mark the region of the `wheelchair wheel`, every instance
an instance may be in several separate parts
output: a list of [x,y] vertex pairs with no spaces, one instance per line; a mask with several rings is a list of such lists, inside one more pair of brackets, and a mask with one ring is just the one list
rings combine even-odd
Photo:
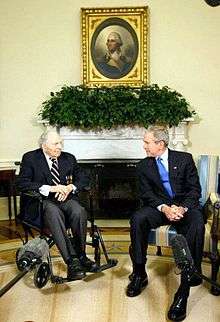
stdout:
[[37,288],[41,288],[45,286],[49,279],[51,274],[49,264],[45,262],[42,263],[36,267],[34,274],[34,284]]

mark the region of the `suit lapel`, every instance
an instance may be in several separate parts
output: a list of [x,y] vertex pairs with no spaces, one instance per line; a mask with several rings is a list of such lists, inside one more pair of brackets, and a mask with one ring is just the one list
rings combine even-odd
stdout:
[[178,167],[177,160],[175,156],[175,153],[172,152],[174,151],[168,150],[168,160],[169,174],[169,178],[171,187],[174,193],[175,193],[175,184],[177,173]]
[[149,167],[151,172],[152,170],[152,176],[154,177],[157,184],[158,185],[159,185],[161,189],[164,189],[164,187],[161,180],[158,168],[156,162],[155,158],[153,157],[151,158],[149,158]]
[[[51,172],[49,166],[42,150],[39,151],[38,159],[38,165],[39,169],[41,169],[45,178],[45,180],[49,185],[53,185]],[[59,156],[58,160],[58,164],[60,176],[60,179],[62,184],[66,184],[66,181],[67,171],[70,170],[70,166],[68,162],[61,152],[60,158]]]
[[42,151],[41,149],[40,151],[38,161],[38,165],[40,170],[42,171],[46,181],[50,186],[52,183],[52,176],[46,159],[43,152]]

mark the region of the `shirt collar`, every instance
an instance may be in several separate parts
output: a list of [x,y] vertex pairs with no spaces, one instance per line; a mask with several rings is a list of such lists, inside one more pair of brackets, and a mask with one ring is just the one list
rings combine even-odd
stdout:
[[52,160],[50,159],[51,157],[47,154],[44,152],[43,152],[46,159],[49,164],[52,164]]
[[157,157],[156,156],[156,160],[159,158],[166,162],[167,160],[168,162],[168,149],[167,147],[163,154]]

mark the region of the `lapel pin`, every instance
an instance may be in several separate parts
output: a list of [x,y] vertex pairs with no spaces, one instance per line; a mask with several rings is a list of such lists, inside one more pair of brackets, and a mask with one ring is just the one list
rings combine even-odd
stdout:
[[176,170],[178,168],[176,166],[172,169]]

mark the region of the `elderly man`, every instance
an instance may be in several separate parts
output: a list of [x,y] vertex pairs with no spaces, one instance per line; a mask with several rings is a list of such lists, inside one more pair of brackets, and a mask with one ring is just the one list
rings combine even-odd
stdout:
[[[176,229],[178,233],[185,236],[197,270],[201,273],[201,266],[204,236],[204,222],[199,203],[201,189],[196,168],[191,154],[184,152],[179,152],[168,149],[169,136],[166,128],[159,126],[150,126],[147,131],[144,137],[144,148],[148,156],[138,164],[137,171],[139,183],[140,198],[143,200],[143,207],[133,214],[130,221],[131,229],[130,235],[131,237],[131,256],[133,267],[133,272],[130,276],[131,281],[128,286],[126,292],[128,296],[132,297],[137,296],[148,283],[148,278],[145,270],[146,258],[146,253],[148,242],[148,236],[151,228],[156,228],[162,225],[172,224]],[[168,314],[169,319],[175,321],[181,321],[185,319],[186,315],[187,301],[189,294],[190,286],[195,286],[201,284],[202,280],[194,276],[189,282],[186,274],[182,273],[180,286],[175,295],[173,303],[170,308]]]
[[[74,156],[69,153],[62,152],[62,139],[58,133],[54,131],[49,131],[42,134],[39,141],[40,148],[29,152],[25,153],[22,159],[20,174],[17,181],[17,185],[21,192],[34,191],[39,192],[43,198],[43,226],[49,229],[62,256],[64,261],[67,265],[67,276],[68,280],[73,280],[85,278],[85,271],[94,271],[97,265],[86,256],[85,250],[87,227],[87,215],[86,211],[79,203],[77,196],[77,192],[88,186],[88,178],[81,170]],[[74,248],[67,235],[66,228],[66,222],[71,229],[76,243]],[[29,220],[39,222],[39,218],[35,218],[31,211]]]

